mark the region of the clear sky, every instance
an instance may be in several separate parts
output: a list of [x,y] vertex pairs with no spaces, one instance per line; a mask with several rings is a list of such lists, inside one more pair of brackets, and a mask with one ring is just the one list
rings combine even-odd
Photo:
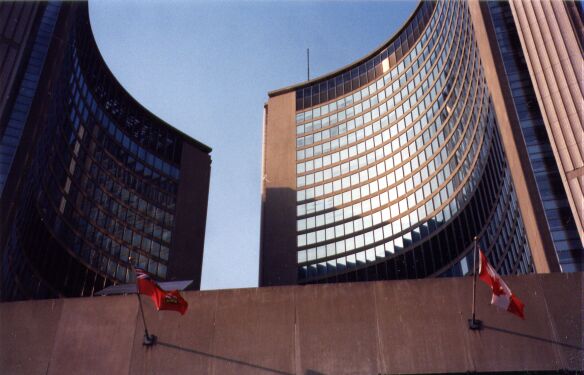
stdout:
[[263,105],[267,99],[267,92],[306,80],[306,48],[310,48],[311,72],[312,78],[340,68],[370,52],[387,40],[401,27],[417,6],[417,2],[313,1],[212,1],[95,0],[90,2],[91,23],[99,48],[111,70],[125,88],[143,105],[158,116],[180,130],[213,148],[210,191],[201,289],[257,287],[259,256],[260,184]]

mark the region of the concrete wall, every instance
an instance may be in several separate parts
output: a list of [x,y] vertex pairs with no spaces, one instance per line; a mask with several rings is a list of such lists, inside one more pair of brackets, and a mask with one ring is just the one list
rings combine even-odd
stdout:
[[525,145],[518,118],[516,117],[511,94],[509,90],[504,67],[496,51],[496,37],[489,20],[486,2],[469,1],[468,4],[486,80],[488,84],[508,165],[510,169],[525,230],[536,272],[540,273],[559,272],[560,268],[552,239],[545,216],[545,212],[542,204]]
[[173,232],[172,245],[168,263],[168,280],[194,280],[189,289],[199,290],[201,280],[204,246],[211,168],[211,158],[208,153],[192,145],[188,142],[183,142],[182,149],[180,178],[178,188],[175,218],[175,227]]
[[577,40],[580,30],[576,30],[570,21],[564,2],[546,1],[522,1],[512,0],[510,4],[517,27],[519,36],[525,55],[534,88],[566,192],[581,239],[584,244],[584,119],[584,74],[582,52]]
[[490,306],[490,291],[483,283],[477,285],[477,316],[485,325],[483,331],[470,331],[467,327],[472,297],[472,278],[462,278],[278,287],[184,293],[190,308],[184,317],[174,312],[156,312],[149,300],[145,300],[145,312],[150,331],[158,336],[160,343],[150,348],[142,346],[143,329],[136,296],[101,297],[6,303],[0,304],[0,374],[186,374],[354,374],[548,370],[584,368],[584,345],[582,339],[583,273],[519,276],[505,278],[510,287],[525,303],[526,320]]
[[261,208],[259,286],[269,286],[297,284],[296,213],[296,134],[295,111],[296,101],[295,92],[293,91],[278,96],[270,97],[266,106],[265,111],[263,140]]

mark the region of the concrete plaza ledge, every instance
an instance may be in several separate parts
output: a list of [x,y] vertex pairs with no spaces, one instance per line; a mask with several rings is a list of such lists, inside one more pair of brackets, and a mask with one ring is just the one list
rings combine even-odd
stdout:
[[504,278],[512,290],[525,304],[525,320],[490,306],[490,290],[479,281],[477,288],[477,318],[483,321],[484,327],[481,331],[469,331],[467,321],[471,314],[472,278],[452,278],[204,291],[184,293],[190,309],[184,317],[174,312],[157,312],[148,298],[143,299],[149,331],[158,336],[158,343],[150,348],[142,346],[143,327],[136,296],[118,296],[0,303],[0,374],[301,374],[305,375],[338,374],[443,373],[583,370],[584,366],[582,273],[518,276]]

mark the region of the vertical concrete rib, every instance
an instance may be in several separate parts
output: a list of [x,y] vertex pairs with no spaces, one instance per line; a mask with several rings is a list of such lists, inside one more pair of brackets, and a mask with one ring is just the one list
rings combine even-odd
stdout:
[[584,239],[583,223],[584,219],[584,144],[582,114],[584,101],[582,81],[583,67],[582,52],[578,45],[575,32],[569,20],[565,5],[560,2],[529,2],[513,0],[510,3],[520,39],[523,48],[538,101],[552,146],[569,202],[574,215],[581,240]]
[[527,155],[521,152],[525,147],[517,147],[522,141],[519,126],[515,123],[516,119],[509,114],[514,112],[510,107],[512,105],[506,96],[507,92],[503,87],[499,74],[503,74],[495,59],[495,53],[491,47],[490,34],[487,30],[487,25],[479,2],[468,2],[482,64],[485,68],[485,75],[493,101],[494,106],[502,141],[512,175],[514,185],[517,190],[517,197],[526,230],[526,236],[530,246],[536,271],[542,273],[559,271],[559,266],[552,242],[543,217],[543,207],[537,204],[537,188],[529,171],[530,167]]

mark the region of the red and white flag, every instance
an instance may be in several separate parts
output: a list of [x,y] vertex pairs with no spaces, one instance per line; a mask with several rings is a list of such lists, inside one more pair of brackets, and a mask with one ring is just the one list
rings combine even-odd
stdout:
[[492,295],[491,304],[516,315],[524,319],[524,304],[516,297],[494,269],[488,262],[485,256],[481,250],[479,250],[480,257],[479,272],[479,278],[492,288]]
[[143,269],[135,267],[135,270],[138,293],[147,295],[151,297],[156,306],[157,310],[171,310],[176,311],[183,315],[185,314],[188,308],[188,302],[182,297],[178,291],[168,291],[161,289],[159,285],[153,280],[149,276]]

